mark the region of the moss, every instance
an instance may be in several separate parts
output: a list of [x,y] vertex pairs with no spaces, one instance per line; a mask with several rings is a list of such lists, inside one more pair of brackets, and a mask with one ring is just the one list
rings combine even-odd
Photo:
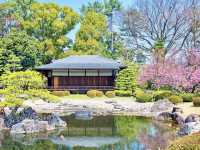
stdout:
[[171,143],[169,147],[168,146],[167,150],[200,150],[200,134],[194,134],[192,135],[191,135],[179,138]]
[[183,101],[182,97],[181,97],[177,95],[173,95],[168,98],[170,102],[171,101],[173,104],[177,104],[183,102]]

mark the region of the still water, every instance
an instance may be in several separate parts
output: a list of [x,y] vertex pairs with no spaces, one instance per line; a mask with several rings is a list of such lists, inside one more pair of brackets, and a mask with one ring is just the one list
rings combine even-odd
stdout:
[[151,150],[164,149],[168,144],[169,140],[173,140],[175,137],[175,128],[170,124],[157,122],[150,119],[134,117],[120,116],[102,116],[96,117],[89,119],[80,118],[76,118],[72,116],[67,116],[62,118],[67,121],[68,127],[65,129],[60,129],[56,131],[49,133],[43,133],[31,135],[19,135],[11,136],[8,132],[0,133],[0,150]]

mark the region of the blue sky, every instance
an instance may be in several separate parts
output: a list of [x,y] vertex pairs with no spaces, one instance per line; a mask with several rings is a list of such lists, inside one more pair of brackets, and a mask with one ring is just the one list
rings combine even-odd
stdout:
[[[88,1],[93,1],[91,0],[41,0],[39,1],[46,2],[51,2],[58,3],[60,5],[67,5],[71,7],[77,11],[79,11],[81,7],[83,4],[87,4]],[[121,0],[121,3],[122,1],[124,7],[126,7],[130,5],[131,5],[131,4],[133,0]]]
[[[65,5],[69,6],[75,10],[75,11],[79,12],[81,7],[83,4],[87,4],[89,1],[93,1],[91,0],[39,0],[42,2],[52,2],[56,3],[60,5]],[[78,24],[75,29],[70,32],[67,36],[72,39],[74,40],[75,39],[75,35],[77,31],[79,28]],[[133,0],[121,0],[121,1],[123,5],[123,7],[127,7],[131,5]]]
[[[93,1],[91,0],[40,0],[38,1],[45,2],[53,2],[58,4],[62,6],[62,5],[66,5],[71,7],[72,8],[76,11],[79,12],[81,7],[83,4],[87,4],[89,1]],[[75,34],[77,31],[79,27],[78,24],[75,29],[70,32],[67,36],[74,40],[75,36]],[[123,5],[123,7],[127,7],[131,5],[133,0],[121,0],[121,1]],[[7,1],[5,0],[0,0],[0,2]]]

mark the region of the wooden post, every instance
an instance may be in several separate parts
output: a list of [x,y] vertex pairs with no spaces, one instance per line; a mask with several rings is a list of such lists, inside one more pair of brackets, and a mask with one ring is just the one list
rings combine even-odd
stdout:
[[54,84],[52,85],[54,85],[54,89],[57,89],[59,86],[59,77],[54,77],[54,81],[53,79]]

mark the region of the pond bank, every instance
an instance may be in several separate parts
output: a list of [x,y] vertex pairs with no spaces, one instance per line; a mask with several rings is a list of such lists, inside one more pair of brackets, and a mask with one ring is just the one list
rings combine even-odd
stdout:
[[97,116],[102,115],[129,115],[136,116],[153,117],[160,113],[161,112],[171,112],[174,106],[173,104],[166,100],[162,101],[163,102],[149,103],[140,103],[136,102],[133,100],[127,100],[129,99],[123,100],[111,100],[113,99],[105,100],[92,100],[94,99],[86,100],[64,100],[64,99],[60,101],[62,102],[56,103],[48,103],[41,100],[33,101],[25,101],[24,104],[26,106],[31,107],[39,113],[56,113],[60,115],[69,115],[74,113],[78,111],[88,111],[92,112],[92,114]]

